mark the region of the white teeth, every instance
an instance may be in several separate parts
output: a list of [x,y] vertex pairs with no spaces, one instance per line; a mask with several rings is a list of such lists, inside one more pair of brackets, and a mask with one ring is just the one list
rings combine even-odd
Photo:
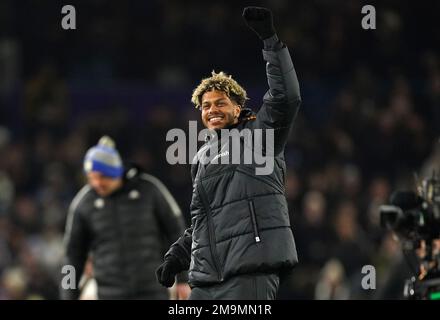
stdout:
[[208,121],[218,121],[222,119],[221,117],[215,117],[213,118],[212,118]]

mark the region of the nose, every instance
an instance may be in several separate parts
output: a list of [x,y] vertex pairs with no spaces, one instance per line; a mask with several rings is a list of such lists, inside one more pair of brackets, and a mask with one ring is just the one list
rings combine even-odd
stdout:
[[218,107],[214,104],[212,104],[209,109],[208,111],[208,115],[210,115],[214,113],[218,113]]

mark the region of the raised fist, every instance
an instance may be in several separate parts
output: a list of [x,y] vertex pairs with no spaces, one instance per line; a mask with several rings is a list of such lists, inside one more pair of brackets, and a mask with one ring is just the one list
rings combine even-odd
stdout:
[[262,41],[273,36],[276,32],[273,23],[273,18],[272,13],[269,9],[261,7],[245,7],[243,11],[243,17],[247,25],[251,29],[259,36]]

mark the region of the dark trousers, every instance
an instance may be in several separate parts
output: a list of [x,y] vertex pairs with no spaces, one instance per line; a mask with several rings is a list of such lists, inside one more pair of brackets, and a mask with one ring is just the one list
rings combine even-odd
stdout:
[[222,283],[209,286],[197,287],[192,288],[191,294],[188,300],[274,300],[276,297],[279,285],[279,276],[276,274],[263,274],[251,274],[235,276]]

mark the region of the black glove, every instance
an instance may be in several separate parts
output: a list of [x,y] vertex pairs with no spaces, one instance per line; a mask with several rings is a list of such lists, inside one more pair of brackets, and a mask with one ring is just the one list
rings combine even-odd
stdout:
[[272,13],[269,9],[260,7],[245,7],[243,11],[243,17],[245,20],[247,25],[251,29],[259,36],[262,41],[273,36],[276,32],[273,23],[273,18]]
[[182,269],[180,262],[175,258],[172,256],[170,256],[165,259],[165,261],[157,268],[156,272],[156,276],[159,283],[166,287],[172,287],[175,281],[175,277]]

